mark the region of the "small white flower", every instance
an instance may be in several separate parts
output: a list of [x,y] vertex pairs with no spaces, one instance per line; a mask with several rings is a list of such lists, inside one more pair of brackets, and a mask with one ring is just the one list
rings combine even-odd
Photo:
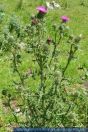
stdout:
[[47,8],[50,9],[61,8],[61,6],[59,4],[54,1],[50,2],[46,2]]

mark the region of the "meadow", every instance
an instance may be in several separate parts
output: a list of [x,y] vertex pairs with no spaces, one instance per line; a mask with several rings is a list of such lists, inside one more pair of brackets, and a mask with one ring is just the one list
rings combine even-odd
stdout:
[[[61,9],[57,9],[49,10],[45,16],[44,25],[45,28],[43,29],[42,24],[43,21],[39,20],[40,24],[38,29],[35,23],[32,23],[34,27],[30,26],[31,21],[38,12],[37,7],[43,5],[45,6],[45,0],[34,0],[30,1],[28,0],[24,0],[21,6],[18,0],[4,0],[2,1],[0,0],[0,131],[3,132],[11,132],[13,127],[25,126],[32,127],[88,127],[88,24],[88,4],[87,0],[57,0],[55,1],[61,5]],[[56,27],[55,26],[61,24],[61,16],[68,16],[69,20],[66,24],[70,35],[65,36],[57,47],[57,58],[54,54],[51,60],[50,58],[52,56],[54,41],[54,31]],[[73,47],[74,49],[72,52],[75,51],[75,47],[77,48],[77,51],[71,59],[72,59],[67,68],[65,66],[67,61],[70,54],[69,50],[70,46],[67,40],[70,37],[74,37],[70,40],[75,43]],[[37,48],[39,42],[41,42],[42,46]],[[45,44],[52,47],[41,47]],[[83,36],[82,37],[79,43],[78,40],[79,36]],[[56,88],[61,90],[57,90],[53,94],[55,86]],[[42,59],[45,59],[45,63],[43,65]],[[52,106],[48,106],[48,102],[52,104]],[[57,37],[57,41],[59,41],[59,34]],[[48,43],[49,44],[45,43],[46,37]],[[62,31],[64,37],[63,29],[58,29]],[[51,66],[47,64],[51,61]],[[37,54],[40,50],[41,54]],[[45,107],[47,107],[47,111],[45,111]],[[43,90],[46,86],[46,91]],[[60,25],[62,26],[65,28],[65,25]],[[42,29],[44,33],[44,35],[41,31]],[[52,29],[52,25],[55,27]],[[10,34],[10,40],[8,38]],[[66,68],[64,73],[64,67]],[[33,45],[35,43],[36,47]],[[13,29],[11,29],[12,27],[13,24]],[[38,34],[36,30],[38,30]],[[57,71],[59,68],[59,72]],[[45,75],[43,78],[43,74]],[[45,67],[42,66],[45,65]]]

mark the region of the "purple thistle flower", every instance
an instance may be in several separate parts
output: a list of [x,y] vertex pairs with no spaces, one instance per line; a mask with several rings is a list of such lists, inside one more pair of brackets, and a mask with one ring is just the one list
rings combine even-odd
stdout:
[[67,16],[62,16],[61,18],[62,22],[66,23],[67,21],[68,23],[69,19]]
[[37,9],[40,13],[45,14],[47,13],[47,8],[43,6],[38,6]]

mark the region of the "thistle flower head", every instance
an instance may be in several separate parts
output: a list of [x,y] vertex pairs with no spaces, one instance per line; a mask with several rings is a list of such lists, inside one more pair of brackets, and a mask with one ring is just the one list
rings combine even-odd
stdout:
[[67,21],[68,23],[69,19],[67,16],[62,16],[61,18],[62,22],[66,23]]
[[47,9],[45,6],[38,6],[37,9],[40,13],[45,14],[46,14],[48,10]]

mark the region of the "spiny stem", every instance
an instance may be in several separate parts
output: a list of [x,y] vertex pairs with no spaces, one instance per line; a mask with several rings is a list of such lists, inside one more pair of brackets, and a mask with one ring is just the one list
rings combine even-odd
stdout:
[[56,30],[55,34],[54,47],[51,58],[49,65],[50,66],[55,55],[57,46],[58,45],[60,44],[61,40],[62,36],[61,38],[61,33],[59,33],[60,37],[58,43],[57,40],[57,32]]
[[12,52],[13,56],[13,61],[16,73],[17,72],[18,73],[21,83],[23,86],[24,88],[24,82],[22,76],[17,67],[16,58],[15,54],[13,53]]
[[10,98],[8,99],[8,103],[10,110],[11,110],[14,117],[16,123],[19,123],[17,117],[14,112],[14,111],[11,106],[10,102]]

